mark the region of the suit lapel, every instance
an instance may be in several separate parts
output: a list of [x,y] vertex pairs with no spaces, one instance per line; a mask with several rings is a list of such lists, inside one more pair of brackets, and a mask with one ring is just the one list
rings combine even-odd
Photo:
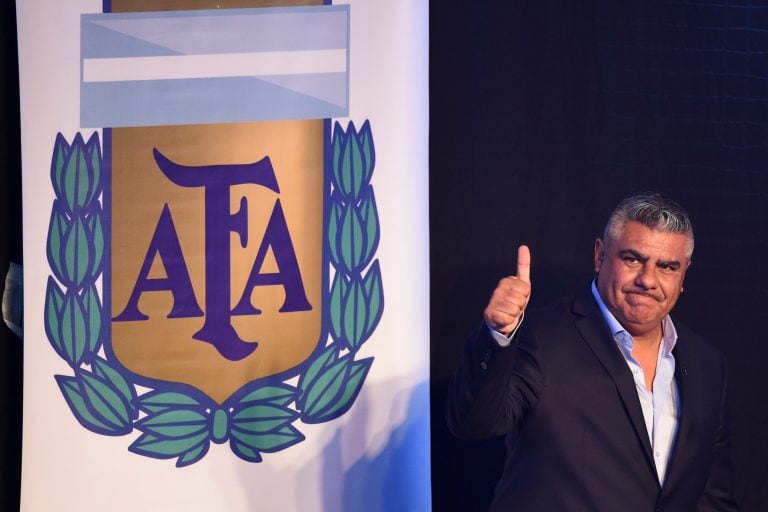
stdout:
[[634,380],[625,360],[609,331],[593,296],[589,293],[577,297],[574,302],[575,326],[596,357],[613,380],[636,433],[643,447],[647,461],[656,474],[649,437],[646,427]]

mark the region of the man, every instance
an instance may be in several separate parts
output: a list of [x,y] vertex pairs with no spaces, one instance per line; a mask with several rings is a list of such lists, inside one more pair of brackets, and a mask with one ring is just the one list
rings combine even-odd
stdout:
[[491,511],[589,511],[606,512],[691,511],[730,511],[738,509],[731,495],[730,436],[725,409],[726,371],[722,355],[681,324],[672,321],[669,314],[683,290],[684,277],[690,265],[695,240],[688,216],[679,205],[653,193],[625,198],[611,214],[602,237],[596,240],[594,250],[595,280],[585,292],[540,310],[525,311],[531,292],[531,254],[525,245],[518,249],[517,275],[501,279],[484,312],[484,323],[469,340],[464,357],[450,385],[447,413],[449,427],[459,437],[474,438],[506,435],[507,458]]

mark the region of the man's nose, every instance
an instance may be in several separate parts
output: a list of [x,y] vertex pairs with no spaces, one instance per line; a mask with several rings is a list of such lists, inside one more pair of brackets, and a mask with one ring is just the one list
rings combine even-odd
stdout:
[[657,283],[656,266],[649,264],[645,264],[647,265],[643,265],[636,276],[635,280],[636,284],[644,289],[653,289],[657,287]]

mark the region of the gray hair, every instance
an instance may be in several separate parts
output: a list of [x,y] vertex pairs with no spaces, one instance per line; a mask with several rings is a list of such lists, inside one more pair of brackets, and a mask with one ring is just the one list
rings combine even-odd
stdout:
[[693,253],[694,239],[692,225],[686,211],[677,203],[657,193],[647,192],[629,196],[620,202],[611,214],[605,227],[603,238],[606,244],[616,240],[620,237],[626,223],[632,221],[638,222],[653,230],[672,233],[678,233],[686,235],[688,239],[686,250],[686,255],[689,259]]

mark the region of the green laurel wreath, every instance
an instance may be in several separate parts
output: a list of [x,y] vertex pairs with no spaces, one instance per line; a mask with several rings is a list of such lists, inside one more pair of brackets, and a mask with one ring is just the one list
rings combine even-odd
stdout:
[[332,167],[327,241],[334,277],[326,300],[330,329],[328,341],[309,361],[296,386],[283,382],[272,382],[268,378],[251,381],[221,405],[201,393],[157,389],[138,395],[135,385],[121,371],[120,366],[98,355],[103,344],[105,315],[96,282],[102,275],[105,246],[101,202],[103,161],[97,132],[86,143],[79,132],[70,145],[61,133],[56,136],[51,167],[51,179],[56,198],[53,203],[47,243],[47,255],[52,274],[48,279],[44,311],[45,332],[56,353],[71,366],[74,376],[58,375],[54,376],[69,407],[81,425],[98,434],[116,436],[130,434],[135,428],[142,433],[127,449],[137,454],[160,459],[176,458],[176,467],[188,466],[202,459],[212,443],[230,442],[231,451],[246,461],[261,462],[263,453],[277,452],[304,440],[304,436],[295,425],[297,419],[307,424],[327,422],[345,413],[354,403],[374,358],[355,359],[360,348],[371,336],[383,313],[384,299],[379,261],[373,259],[379,240],[379,222],[371,180],[375,159],[370,123],[366,120],[359,132],[351,122],[345,131],[335,122],[331,143]]

